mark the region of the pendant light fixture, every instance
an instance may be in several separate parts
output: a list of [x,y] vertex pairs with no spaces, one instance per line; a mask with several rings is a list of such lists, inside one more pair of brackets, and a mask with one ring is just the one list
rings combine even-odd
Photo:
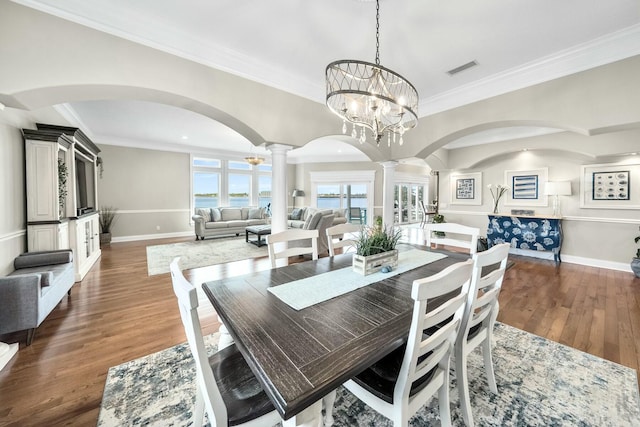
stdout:
[[379,52],[379,0],[376,0],[376,53],[375,64],[357,60],[341,60],[330,63],[326,68],[326,103],[330,110],[343,119],[343,134],[347,133],[347,122],[352,124],[351,135],[364,143],[368,129],[378,145],[385,134],[388,146],[397,141],[402,145],[404,132],[417,126],[418,93],[414,86],[400,75],[389,69],[380,65]]

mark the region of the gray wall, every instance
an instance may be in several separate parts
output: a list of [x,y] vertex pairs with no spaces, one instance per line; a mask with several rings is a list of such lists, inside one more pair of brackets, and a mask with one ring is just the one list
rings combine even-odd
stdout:
[[119,211],[112,233],[115,241],[141,239],[155,235],[162,235],[166,236],[188,234],[193,232],[190,222],[190,154],[112,146],[100,145],[104,168],[102,178],[98,179],[99,205],[116,207]]

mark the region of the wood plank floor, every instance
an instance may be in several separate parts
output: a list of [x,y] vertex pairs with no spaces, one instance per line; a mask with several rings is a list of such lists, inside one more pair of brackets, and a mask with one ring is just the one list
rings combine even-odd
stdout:
[[[36,332],[33,345],[24,347],[26,333],[17,333],[0,337],[5,342],[21,342],[19,352],[0,373],[0,426],[92,426],[96,424],[108,367],[152,353],[185,341],[169,274],[147,277],[146,246],[190,240],[186,238],[113,244],[103,250],[102,257],[81,283],[74,285],[70,299],[64,298]],[[633,274],[563,263],[559,268],[550,261],[514,256],[515,266],[508,270],[500,298],[501,310],[497,320],[637,370],[640,365],[640,279],[634,279]],[[199,286],[203,281],[271,268],[267,257],[192,270],[185,273],[188,279]],[[206,300],[201,303],[200,313],[204,334],[216,331],[219,325],[210,303]],[[420,232],[409,232],[409,238],[420,244]]]

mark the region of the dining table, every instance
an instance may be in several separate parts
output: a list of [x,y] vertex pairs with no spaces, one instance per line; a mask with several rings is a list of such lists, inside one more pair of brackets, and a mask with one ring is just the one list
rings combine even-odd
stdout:
[[[451,265],[469,259],[469,254],[429,249],[419,245],[398,244],[399,251],[430,252],[436,259],[420,266],[396,274],[375,273],[372,283],[304,307],[294,307],[277,296],[275,292],[305,280],[314,280],[313,286],[330,288],[339,285],[341,274],[352,274],[352,254],[348,253],[306,261],[278,268],[203,283],[202,287],[245,359],[287,426],[296,425],[321,425],[309,423],[310,411],[319,414],[319,402],[339,386],[403,344],[408,336],[414,303],[411,297],[411,290],[414,280],[436,274]],[[305,291],[298,298],[305,299]]]

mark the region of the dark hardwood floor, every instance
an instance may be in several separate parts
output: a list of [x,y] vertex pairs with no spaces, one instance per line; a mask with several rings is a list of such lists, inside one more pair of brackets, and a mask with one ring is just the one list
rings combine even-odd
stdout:
[[[81,283],[73,286],[71,298],[65,298],[37,330],[33,344],[25,348],[26,333],[17,333],[0,337],[5,342],[20,342],[19,352],[0,373],[0,426],[92,426],[96,424],[107,372],[110,367],[186,341],[168,274],[147,276],[146,246],[188,240],[184,238],[113,244],[103,249],[102,257]],[[637,370],[640,365],[640,279],[634,279],[633,274],[564,263],[557,267],[550,261],[514,256],[515,266],[507,271],[500,298],[501,308],[498,320],[516,327]],[[271,268],[268,257],[197,269],[185,272],[188,279],[199,286],[203,281]],[[199,312],[205,333],[215,332],[220,325],[210,304],[205,298]],[[422,244],[420,230],[409,229],[409,239]]]

